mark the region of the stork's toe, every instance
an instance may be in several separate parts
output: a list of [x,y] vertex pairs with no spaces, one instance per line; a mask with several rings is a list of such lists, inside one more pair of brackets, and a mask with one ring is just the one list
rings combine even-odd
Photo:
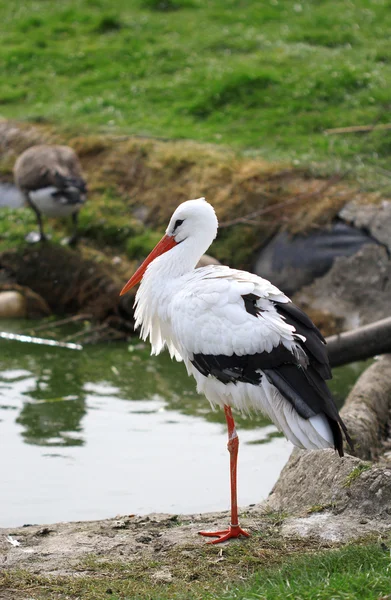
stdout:
[[230,525],[229,529],[220,531],[212,532],[204,531],[200,531],[199,534],[205,537],[217,537],[218,539],[212,541],[206,542],[210,544],[215,544],[223,542],[228,540],[232,538],[236,538],[242,536],[246,537],[250,537],[250,534],[242,529],[239,525],[234,526]]

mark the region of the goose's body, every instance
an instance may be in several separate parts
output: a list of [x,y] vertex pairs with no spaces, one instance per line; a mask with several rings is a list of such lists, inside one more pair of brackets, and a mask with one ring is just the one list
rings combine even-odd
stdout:
[[67,217],[79,211],[84,201],[81,196],[80,189],[73,193],[73,199],[72,197],[69,188],[66,191],[54,186],[48,186],[41,189],[29,191],[29,197],[30,201],[39,212],[48,217],[61,218]]
[[[77,237],[77,223],[78,213],[86,198],[87,190],[86,183],[82,176],[80,164],[77,155],[70,147],[62,146],[37,145],[28,149],[19,156],[15,164],[14,171],[15,182],[24,194],[27,205],[35,211],[39,228],[39,241],[45,240],[41,216],[60,218],[71,216],[74,228],[73,235],[71,241],[75,241]],[[35,236],[31,236],[32,240]]]
[[[196,379],[198,391],[204,394],[212,405],[223,407],[226,413],[229,432],[229,449],[236,468],[237,438],[231,413],[231,407],[244,411],[261,412],[267,415],[293,444],[301,448],[314,449],[335,447],[342,456],[343,450],[341,429],[347,432],[325,382],[331,375],[324,339],[310,319],[270,282],[252,274],[222,266],[211,266],[195,269],[198,260],[211,244],[217,233],[217,220],[213,208],[203,199],[182,203],[174,213],[163,239],[124,288],[123,294],[141,279],[141,284],[136,295],[136,326],[141,326],[141,337],[151,341],[152,353],[158,354],[166,345],[172,357],[184,362],[189,373]],[[226,539],[243,533],[237,523],[236,507],[230,529],[219,538]],[[236,506],[236,482],[234,482],[235,496],[232,503]]]

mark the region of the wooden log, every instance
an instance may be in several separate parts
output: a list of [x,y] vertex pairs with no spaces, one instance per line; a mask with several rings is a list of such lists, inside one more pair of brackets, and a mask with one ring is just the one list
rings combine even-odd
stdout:
[[[371,365],[360,377],[349,394],[341,411],[341,415],[353,439],[355,448],[354,455],[364,460],[373,460],[386,450],[389,452],[389,446],[383,446],[388,437],[388,426],[391,403],[391,354],[385,354]],[[346,448],[347,452],[351,453],[350,449]]]
[[355,361],[367,359],[377,355],[391,353],[391,317],[386,318],[361,327],[354,330],[331,336],[326,339],[329,358],[331,367],[335,367],[350,363]]

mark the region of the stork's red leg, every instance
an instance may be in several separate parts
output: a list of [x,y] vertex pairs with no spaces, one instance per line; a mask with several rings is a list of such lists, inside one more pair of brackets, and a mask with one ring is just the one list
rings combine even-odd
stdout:
[[239,439],[236,430],[234,421],[230,407],[225,404],[224,408],[228,429],[228,445],[227,445],[230,455],[230,473],[231,495],[231,523],[228,529],[223,531],[209,532],[201,531],[200,534],[207,537],[215,537],[219,538],[207,543],[216,544],[225,541],[231,538],[235,538],[242,535],[248,537],[249,537],[249,533],[241,529],[238,523],[237,494],[237,460],[239,443]]

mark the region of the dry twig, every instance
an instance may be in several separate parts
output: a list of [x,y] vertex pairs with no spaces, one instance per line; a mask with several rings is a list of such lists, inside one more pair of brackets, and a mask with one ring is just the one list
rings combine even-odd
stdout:
[[37,327],[34,327],[33,330],[35,332],[43,330],[55,328],[64,325],[77,322],[81,320],[88,320],[92,318],[92,315],[88,314],[79,314],[73,316],[56,321],[47,322]]
[[86,335],[103,331],[109,327],[110,326],[104,323],[94,327],[90,327],[76,333],[68,336],[62,339],[62,342],[66,342],[72,340],[76,338],[80,338]]
[[353,126],[327,129],[323,132],[327,135],[339,134],[350,133],[366,133],[371,132],[377,130],[391,130],[391,124],[379,124],[377,125],[371,125]]

